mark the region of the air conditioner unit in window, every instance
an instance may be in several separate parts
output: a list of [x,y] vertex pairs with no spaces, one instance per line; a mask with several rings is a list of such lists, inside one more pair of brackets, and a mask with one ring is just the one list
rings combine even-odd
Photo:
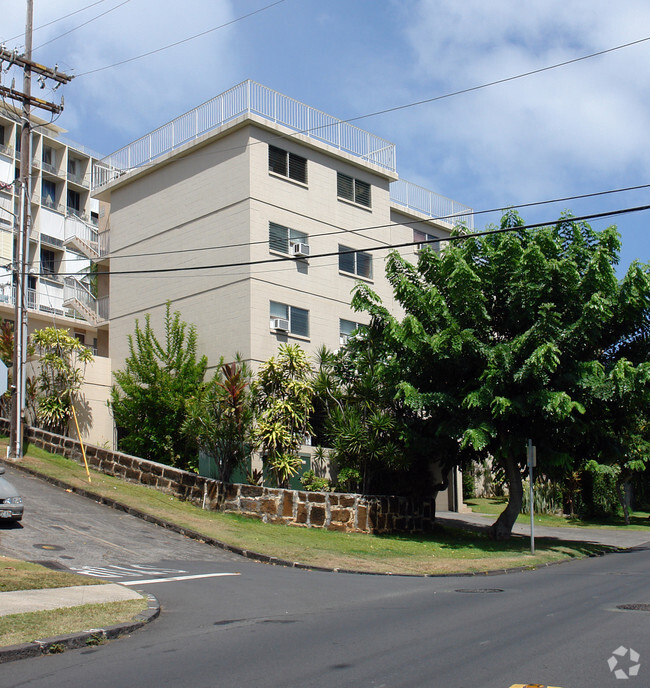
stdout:
[[271,318],[271,329],[272,329],[278,332],[289,332],[290,328],[290,324],[289,320],[281,318]]
[[311,249],[309,245],[305,243],[295,243],[297,244],[292,244],[291,248],[292,256],[295,257],[301,257],[305,258],[310,256]]

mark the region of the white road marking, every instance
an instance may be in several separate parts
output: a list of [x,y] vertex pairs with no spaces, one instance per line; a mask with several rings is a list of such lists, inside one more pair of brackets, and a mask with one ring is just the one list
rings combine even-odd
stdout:
[[164,578],[127,581],[120,581],[120,584],[126,586],[166,582],[190,580],[214,577],[237,576],[242,575],[239,573],[210,573],[206,574],[201,574],[182,576]]
[[150,566],[142,565],[121,566],[115,565],[109,565],[105,567],[86,566],[79,568],[71,568],[78,574],[102,578],[118,578],[130,576],[154,575],[177,574],[182,574],[187,572],[185,570],[175,569],[168,569]]

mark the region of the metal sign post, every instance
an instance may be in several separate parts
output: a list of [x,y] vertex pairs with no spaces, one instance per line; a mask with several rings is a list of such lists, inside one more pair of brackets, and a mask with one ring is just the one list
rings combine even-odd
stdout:
[[527,462],[529,473],[529,499],[530,521],[530,547],[531,555],[535,555],[534,526],[534,492],[533,485],[534,481],[533,468],[536,467],[536,447],[532,444],[532,440],[529,438],[527,449]]

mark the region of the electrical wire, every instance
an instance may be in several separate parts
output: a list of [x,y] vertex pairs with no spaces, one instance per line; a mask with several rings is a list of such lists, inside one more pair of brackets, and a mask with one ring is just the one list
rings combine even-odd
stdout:
[[[63,20],[93,7],[107,1],[105,0],[97,0],[97,1],[63,16],[41,25],[33,29],[34,32],[47,27],[53,24]],[[23,37],[23,34],[18,35],[4,40],[5,43],[13,41]]]
[[[500,212],[509,209],[520,209],[569,201],[596,197],[650,188],[650,184],[643,184],[634,186],[562,197],[540,201],[506,205],[500,207],[474,211],[467,213],[475,216]],[[330,232],[310,233],[309,238],[342,234],[357,233],[381,229],[389,229],[419,224],[425,222],[452,220],[457,219],[457,214],[449,215],[435,216],[404,222],[353,228],[346,229],[336,225],[311,218],[309,220],[332,226],[336,231]],[[114,255],[110,256],[111,261],[118,259],[173,255],[244,247],[267,244],[268,240],[253,241],[193,248],[180,249],[168,251],[160,251]],[[85,261],[89,259],[81,257],[73,260]],[[167,228],[166,232],[177,228],[178,226]],[[387,242],[381,242],[388,246]]]
[[[424,241],[419,240],[399,243],[386,246],[339,250],[317,254],[310,256],[310,260],[363,252],[375,252],[381,250],[392,250],[426,244],[438,244],[444,242],[453,242],[507,232],[544,228],[564,220],[557,220],[511,227],[491,229],[480,232],[465,233],[448,237],[437,238]],[[291,256],[239,262],[192,266],[182,266],[133,270],[120,270],[98,271],[94,274],[116,276],[137,274],[144,275],[186,272],[243,267],[286,262],[295,262],[295,258]],[[565,221],[576,222],[605,218],[650,210],[650,205],[646,205],[590,214],[576,217],[567,217]],[[63,273],[58,276],[73,276],[79,273]]]
[[209,29],[189,37],[133,57],[108,65],[78,74],[77,78],[85,76],[126,64],[169,49],[196,39],[236,23],[267,10],[286,1],[287,0],[276,0],[276,1],[259,9],[220,25]]
[[104,16],[130,2],[130,0],[124,0],[120,4],[115,6],[77,26],[45,42],[33,49],[34,52],[55,41],[58,40]]

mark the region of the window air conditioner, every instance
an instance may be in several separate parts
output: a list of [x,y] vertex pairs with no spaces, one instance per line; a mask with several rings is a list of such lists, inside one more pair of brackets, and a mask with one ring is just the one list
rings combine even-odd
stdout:
[[309,245],[305,243],[295,243],[297,244],[292,244],[291,248],[293,257],[305,257],[305,258],[310,256],[311,250]]
[[281,318],[271,318],[271,329],[280,332],[289,332],[290,326],[289,320]]

